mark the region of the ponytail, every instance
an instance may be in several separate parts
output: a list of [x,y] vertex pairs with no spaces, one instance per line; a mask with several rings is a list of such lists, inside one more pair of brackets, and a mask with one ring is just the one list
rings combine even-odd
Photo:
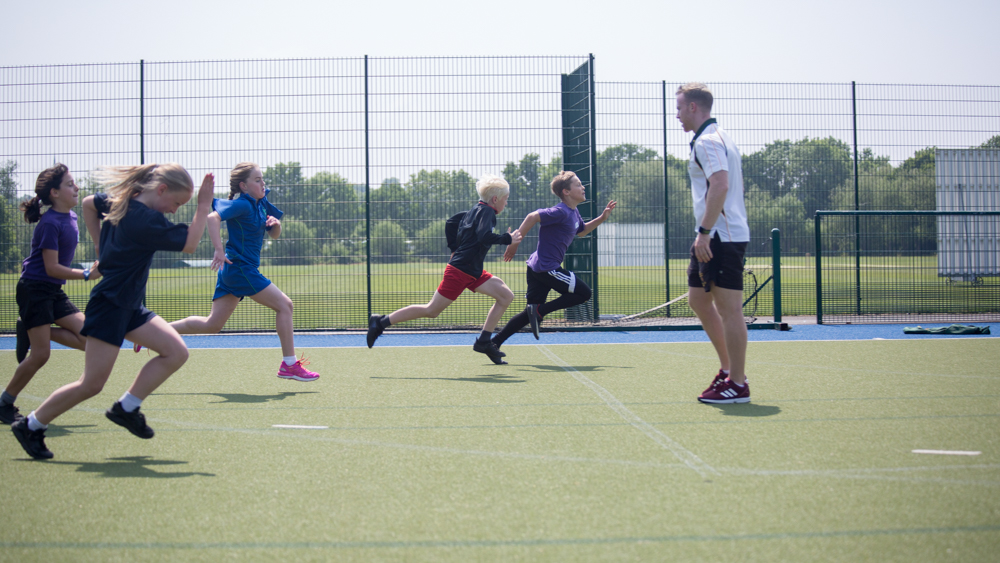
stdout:
[[229,200],[239,197],[242,191],[240,184],[248,180],[254,169],[259,168],[255,163],[249,162],[243,162],[236,165],[232,170],[230,174],[230,193],[228,197]]
[[20,208],[24,215],[25,221],[29,223],[33,223],[39,221],[41,216],[41,209],[42,205],[53,205],[49,197],[52,189],[58,189],[66,173],[68,173],[68,167],[58,162],[57,164],[42,171],[36,179],[35,190],[36,196],[29,200],[21,203]]
[[130,200],[147,190],[152,190],[161,184],[166,184],[169,190],[174,191],[180,190],[193,191],[193,182],[187,171],[181,165],[174,163],[150,164],[136,166],[114,167],[101,168],[98,173],[98,177],[102,183],[112,184],[105,189],[110,203],[110,210],[105,220],[110,221],[113,225],[117,225],[127,212]]

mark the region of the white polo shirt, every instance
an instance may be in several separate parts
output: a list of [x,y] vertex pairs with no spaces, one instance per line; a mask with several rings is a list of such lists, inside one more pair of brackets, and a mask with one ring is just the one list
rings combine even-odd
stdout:
[[742,176],[741,157],[738,149],[730,137],[713,119],[709,119],[698,130],[693,141],[689,165],[696,233],[706,210],[706,199],[709,187],[708,178],[722,169],[728,172],[729,186],[723,210],[713,226],[711,236],[718,232],[722,242],[749,242],[750,236],[744,200],[744,192]]

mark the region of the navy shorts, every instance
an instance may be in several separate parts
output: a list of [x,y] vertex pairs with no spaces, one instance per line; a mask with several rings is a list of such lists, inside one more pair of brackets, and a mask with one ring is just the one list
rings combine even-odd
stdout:
[[710,291],[712,283],[721,288],[742,291],[743,287],[744,257],[748,242],[722,242],[717,232],[710,242],[710,250],[713,256],[708,263],[699,262],[694,254],[694,247],[691,248],[691,258],[688,269],[688,287],[693,288],[704,288],[705,292]]
[[254,295],[266,289],[272,282],[262,275],[256,267],[234,263],[225,265],[219,272],[217,279],[217,286],[212,300],[230,294],[235,295],[241,299],[245,297]]
[[142,326],[154,318],[156,314],[141,304],[138,309],[125,309],[102,296],[92,296],[86,307],[84,324],[81,332],[83,336],[96,338],[100,340],[120,347],[124,341],[126,334]]
[[38,280],[20,278],[16,286],[16,301],[21,319],[26,329],[50,325],[56,320],[79,312],[78,308],[71,302],[63,290],[61,284]]

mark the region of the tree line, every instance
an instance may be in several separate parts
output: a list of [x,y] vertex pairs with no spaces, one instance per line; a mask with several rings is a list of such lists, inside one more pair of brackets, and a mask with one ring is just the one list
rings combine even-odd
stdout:
[[[772,227],[782,229],[785,254],[813,252],[813,217],[819,209],[846,210],[855,208],[854,154],[850,146],[837,138],[806,138],[794,141],[781,139],[743,156],[743,172],[752,243],[768,240]],[[262,256],[273,264],[353,263],[367,259],[366,189],[335,172],[321,171],[306,177],[299,162],[287,162],[267,167],[264,171],[270,201],[285,212],[281,239],[267,242]],[[452,170],[421,170],[405,180],[386,178],[368,193],[372,260],[380,262],[447,259],[443,224],[449,216],[468,209],[476,201],[475,178],[462,169]],[[635,144],[619,144],[599,151],[597,161],[597,193],[588,193],[598,213],[609,198],[620,202],[611,222],[668,224],[672,252],[685,253],[695,226],[691,208],[688,161]],[[857,199],[861,210],[933,210],[935,206],[935,149],[931,147],[920,150],[897,166],[866,148],[858,154]],[[516,162],[507,162],[500,173],[510,183],[512,194],[506,211],[498,219],[498,229],[516,228],[528,212],[559,203],[549,189],[549,180],[563,168],[560,153],[545,162],[537,153],[528,153]],[[0,168],[0,270],[15,274],[30,248],[30,228],[25,228],[18,206],[24,198],[17,198],[16,162],[6,161]],[[894,241],[899,250],[935,250],[936,234],[933,221],[918,222],[906,238]],[[81,180],[81,198],[100,189],[86,175]],[[77,261],[91,260],[92,245],[79,245]],[[194,209],[180,208],[175,221],[189,221]],[[979,145],[983,148],[1000,148],[1000,134]],[[853,241],[844,240],[833,244],[853,249]],[[209,258],[212,250],[206,246],[197,257]],[[894,229],[887,221],[881,229]],[[893,234],[873,232],[873,236]]]

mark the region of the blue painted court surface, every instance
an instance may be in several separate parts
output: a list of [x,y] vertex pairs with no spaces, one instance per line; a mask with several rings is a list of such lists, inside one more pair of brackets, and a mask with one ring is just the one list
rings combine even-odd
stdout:
[[[903,334],[904,326],[915,326],[911,324],[885,325],[792,325],[789,331],[767,330],[749,330],[749,342],[789,341],[858,340],[883,339],[887,340],[992,338],[1000,336],[1000,323],[974,323],[975,326],[990,327],[990,335]],[[668,330],[662,331],[541,332],[541,342],[545,344],[600,344],[678,342],[707,342],[708,338],[702,330]],[[278,337],[275,333],[249,334],[188,335],[183,337],[190,349],[280,348]],[[475,337],[474,333],[389,331],[378,339],[376,346],[462,346],[471,345]],[[343,333],[295,333],[295,344],[297,348],[365,347],[365,334],[361,332]],[[530,333],[518,333],[506,342],[505,346],[535,344],[535,340]],[[15,338],[0,336],[0,350],[14,350]],[[933,328],[950,325],[926,323],[918,326]],[[52,349],[66,349],[53,342]],[[127,341],[122,348],[132,348]]]

